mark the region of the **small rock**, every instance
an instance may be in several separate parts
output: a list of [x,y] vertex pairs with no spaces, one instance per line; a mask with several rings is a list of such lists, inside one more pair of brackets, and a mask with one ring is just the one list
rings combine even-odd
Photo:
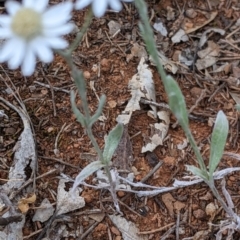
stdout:
[[121,191],[118,191],[117,194],[119,198],[120,196],[120,198],[124,196],[125,196],[125,192]]
[[54,131],[54,127],[49,127],[47,130],[48,133],[50,133]]
[[197,87],[193,87],[190,91],[191,96],[194,98],[199,98],[201,94],[202,90],[202,89]]
[[84,199],[86,203],[91,203],[94,199],[94,195],[93,195],[91,190],[87,191],[88,190],[84,190],[81,195]]
[[206,207],[205,211],[208,216],[211,216],[211,219],[213,219],[216,213],[217,209],[214,203],[210,202],[212,203],[209,203]]
[[107,230],[107,226],[105,224],[101,223],[99,223],[97,227],[96,226],[95,231],[106,231]]
[[203,196],[198,198],[201,200],[203,200],[208,201],[212,199],[212,195],[209,191]]
[[192,18],[192,19],[196,17],[197,15],[197,13],[194,9],[190,8],[186,10],[185,13],[188,18]]
[[204,219],[206,217],[206,213],[201,209],[196,209],[198,210],[193,211],[193,214],[196,219]]
[[176,50],[175,52],[174,50],[174,53],[172,57],[172,60],[175,61],[179,61],[179,57],[181,53],[181,51],[180,50]]
[[229,179],[231,181],[236,181],[235,177],[234,176],[230,176]]
[[83,75],[85,79],[90,79],[91,75],[90,72],[86,71],[84,71]]
[[179,201],[176,201],[174,204],[174,209],[178,211],[179,211],[184,208],[185,208],[186,205],[183,203]]
[[117,102],[113,100],[109,100],[111,101],[108,101],[108,104],[110,108],[115,108],[117,104]]
[[176,159],[174,157],[170,157],[168,156],[163,159],[165,165],[170,166],[168,167],[172,167],[176,165]]
[[176,201],[170,193],[167,193],[162,195],[162,200],[166,207],[168,211],[170,216],[173,217],[174,215],[173,207],[173,203]]
[[229,180],[227,180],[227,184],[230,188],[231,187],[233,186],[233,182]]
[[101,61],[101,71],[105,72],[110,71],[111,67],[111,61],[109,59],[103,58]]

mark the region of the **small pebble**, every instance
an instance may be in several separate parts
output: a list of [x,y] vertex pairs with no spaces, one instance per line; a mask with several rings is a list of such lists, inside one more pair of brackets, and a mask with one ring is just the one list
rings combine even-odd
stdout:
[[91,75],[88,71],[84,71],[84,73],[83,74],[85,79],[90,79]]
[[205,212],[201,209],[196,209],[198,210],[193,211],[193,214],[196,219],[202,219],[206,217],[206,216]]
[[210,218],[212,218],[215,216],[217,209],[214,203],[212,202],[207,205],[205,210],[207,215],[212,217]]
[[235,181],[236,180],[234,176],[230,176],[229,179],[231,181]]
[[119,198],[120,196],[120,198],[124,196],[125,196],[125,192],[121,191],[118,191],[117,194]]
[[227,184],[230,188],[231,187],[233,186],[233,182],[231,180],[227,180]]
[[196,18],[197,14],[197,13],[194,9],[190,8],[185,11],[186,16],[193,19]]

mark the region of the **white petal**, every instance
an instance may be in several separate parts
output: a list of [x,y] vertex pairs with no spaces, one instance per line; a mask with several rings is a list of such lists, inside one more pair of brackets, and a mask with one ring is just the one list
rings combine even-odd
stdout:
[[71,2],[64,2],[51,7],[43,13],[43,24],[48,27],[51,26],[51,27],[60,25],[66,22],[71,19],[72,16],[71,13],[73,6]]
[[92,5],[94,15],[97,17],[102,17],[104,14],[107,8],[107,0],[95,0]]
[[49,0],[35,0],[35,5],[34,3],[33,9],[38,12],[41,13],[47,8]]
[[6,6],[7,11],[10,15],[14,15],[21,7],[21,4],[15,1],[10,1],[12,0],[8,1],[5,3],[5,8]]
[[54,49],[64,49],[68,46],[68,42],[64,39],[57,37],[53,38],[46,38],[45,40],[50,47]]
[[29,76],[34,72],[36,63],[36,59],[33,51],[29,45],[26,51],[25,50],[25,55],[21,68],[22,72],[24,76]]
[[58,36],[67,34],[71,32],[74,28],[74,24],[70,23],[66,24],[64,24],[64,25],[53,28],[45,28],[43,31],[44,36],[50,36],[50,37],[54,36]]
[[3,45],[2,46],[0,53],[0,62],[3,62],[9,60],[13,55],[14,57],[15,49],[18,45],[18,43],[19,39],[15,38],[11,38],[11,39],[5,41]]
[[0,15],[0,25],[4,27],[9,27],[11,23],[11,19],[12,21],[11,17],[10,17],[7,15]]
[[38,38],[36,39],[30,43],[31,45],[31,47],[36,54],[40,60],[46,63],[48,63],[52,62],[54,57],[52,51],[49,47],[47,43],[42,38]]
[[18,68],[21,64],[25,55],[25,51],[27,46],[26,47],[26,43],[25,41],[21,39],[18,43],[18,47],[16,48],[15,49],[14,54],[8,62],[8,65],[10,69],[14,69]]
[[80,9],[82,9],[89,5],[92,1],[93,0],[78,0],[75,5],[75,8],[79,10]]
[[122,5],[119,0],[113,0],[109,1],[109,2],[111,9],[115,10],[116,11],[120,11],[122,9]]
[[10,28],[1,28],[0,26],[0,39],[6,39],[12,37],[13,35],[12,30],[11,32]]
[[34,10],[35,0],[23,0],[22,2],[23,6],[29,8],[33,8]]

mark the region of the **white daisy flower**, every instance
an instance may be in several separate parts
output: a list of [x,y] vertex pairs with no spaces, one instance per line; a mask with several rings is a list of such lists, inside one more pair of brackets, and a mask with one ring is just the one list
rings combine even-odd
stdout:
[[134,0],[77,0],[76,5],[75,4],[76,9],[80,9],[84,8],[89,5],[92,4],[92,8],[93,12],[96,17],[102,17],[106,11],[109,5],[110,7],[110,8],[118,12],[119,11],[123,8],[122,7],[121,1],[126,2],[131,2]]
[[73,6],[71,2],[64,2],[47,8],[49,0],[23,0],[21,4],[15,1],[8,0],[5,5],[9,15],[0,15],[0,39],[6,39],[2,45],[0,51],[0,62],[4,62],[7,61],[10,69],[17,69],[21,64],[21,68],[23,75],[28,76],[34,72],[37,56],[43,63],[48,63],[52,61],[54,57],[52,49],[63,49],[67,47],[69,43],[60,36],[70,33],[75,26],[71,23],[67,23],[71,18],[71,13]]

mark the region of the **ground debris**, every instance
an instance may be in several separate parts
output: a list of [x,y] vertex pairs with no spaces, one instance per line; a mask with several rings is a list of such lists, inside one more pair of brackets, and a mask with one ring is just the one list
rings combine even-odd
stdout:
[[65,183],[68,181],[61,179],[60,179],[58,188],[57,201],[57,215],[58,215],[66,213],[73,211],[77,209],[83,208],[85,205],[85,203],[84,198],[80,197],[79,194],[79,188],[74,192],[69,192],[65,190]]
[[[131,90],[131,94],[132,96],[122,114],[117,117],[117,121],[124,124],[128,124],[131,118],[132,113],[137,110],[140,110],[140,102],[141,98],[145,98],[149,100],[155,101],[156,100],[154,83],[152,77],[152,73],[145,61],[142,57],[138,66],[138,73],[134,75],[130,81],[129,82],[129,89]],[[155,106],[151,106],[154,112],[155,115],[156,113],[156,108]]]
[[109,217],[114,224],[120,231],[124,240],[131,240],[136,239],[143,240],[147,240],[148,238],[149,237],[145,236],[138,235],[138,231],[139,231],[133,222],[127,221],[124,217],[113,215],[109,215]]
[[52,205],[48,199],[46,197],[41,203],[39,207],[39,209],[37,209],[33,217],[32,221],[37,221],[44,222],[48,220],[53,214],[54,213],[54,209]]
[[[115,153],[113,169],[115,176],[119,175],[117,186],[117,194],[121,207],[123,221],[134,224],[142,235],[137,234],[135,239],[145,236],[149,239],[240,239],[240,234],[236,230],[236,224],[225,215],[218,202],[204,182],[186,171],[186,164],[197,167],[196,158],[180,126],[172,125],[176,120],[167,107],[168,100],[162,81],[142,39],[139,27],[140,19],[133,3],[125,4],[119,13],[109,11],[101,18],[94,18],[88,30],[74,53],[74,62],[82,71],[86,79],[87,93],[91,115],[96,111],[100,95],[106,95],[107,99],[101,120],[93,124],[93,134],[102,150],[104,145],[104,137],[116,124],[116,116],[124,114],[128,117],[124,136],[119,151]],[[123,240],[122,231],[107,217],[114,214],[112,200],[108,191],[98,189],[109,184],[105,173],[100,171],[87,178],[82,192],[77,194],[76,199],[82,197],[85,203],[84,207],[73,211],[68,207],[64,215],[57,215],[58,188],[60,183],[59,171],[66,176],[69,181],[64,183],[63,189],[68,199],[73,180],[79,172],[98,157],[83,127],[78,123],[71,109],[69,94],[71,90],[76,91],[69,68],[60,55],[54,54],[54,61],[50,64],[37,63],[34,75],[26,78],[22,77],[20,70],[12,71],[5,64],[1,64],[0,86],[0,95],[15,106],[21,106],[15,96],[21,98],[30,119],[33,137],[27,142],[22,121],[14,110],[2,101],[0,115],[0,198],[6,200],[0,206],[0,216],[5,221],[18,216],[23,220],[19,222],[12,222],[0,228],[0,239],[16,238],[33,239],[101,239]],[[189,113],[189,126],[207,165],[210,152],[210,138],[217,111],[223,110],[229,121],[229,133],[224,155],[214,176],[217,189],[223,194],[219,179],[226,178],[226,189],[231,197],[234,211],[239,212],[239,198],[240,188],[238,182],[240,176],[239,159],[239,113],[234,106],[240,103],[239,89],[240,83],[240,53],[239,35],[240,20],[239,1],[205,0],[192,1],[162,0],[151,1],[147,0],[149,21],[152,26],[160,60],[163,64],[166,73],[175,79],[183,93]],[[128,84],[135,74],[139,74],[137,68],[142,58],[151,75],[155,90],[155,99],[147,100],[147,93],[144,84],[140,96],[136,94],[135,104],[139,108],[131,112],[124,111],[133,96]],[[168,111],[170,124],[163,139],[157,138],[156,142],[162,142],[150,152],[141,152],[155,133],[162,137],[163,132],[156,131],[155,124],[162,124],[166,122],[148,113],[151,109],[150,105],[157,107],[156,113],[163,110]],[[27,215],[16,212],[18,200],[29,197],[28,193],[35,193],[37,198],[35,203],[30,203]],[[14,144],[17,153],[22,162],[20,174],[9,177],[15,166],[16,155],[13,151]],[[42,218],[34,219],[34,213],[44,211],[41,204],[45,198],[49,200],[49,212]],[[85,15],[85,11],[74,11],[74,21],[80,31]],[[174,200],[168,202],[172,211],[169,211],[161,199],[167,193],[172,195]],[[30,154],[20,156],[21,145],[16,143],[19,139],[20,144],[25,141]],[[77,107],[83,112],[82,101],[76,96]],[[60,155],[54,158],[55,141]],[[90,216],[89,212],[97,209],[102,213]],[[70,43],[76,35],[76,31],[67,37]],[[6,187],[8,201],[1,196]],[[57,135],[65,123],[68,128]],[[69,200],[63,200],[62,205],[68,206]],[[50,4],[61,2],[50,0]],[[38,169],[34,172],[34,168],[38,162]],[[125,170],[129,176],[123,176]],[[138,213],[145,208],[146,212]],[[39,157],[34,156],[36,151]]]

